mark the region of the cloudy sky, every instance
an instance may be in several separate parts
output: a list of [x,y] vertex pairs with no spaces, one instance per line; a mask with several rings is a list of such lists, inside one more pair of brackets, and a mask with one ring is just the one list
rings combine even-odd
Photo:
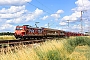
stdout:
[[41,27],[47,27],[55,29],[59,29],[67,31],[78,32],[82,31],[81,30],[81,10],[82,12],[82,20],[83,32],[89,31],[90,22],[89,18],[90,20],[90,0],[0,0],[0,23],[1,21],[0,26],[0,32],[4,32],[8,31],[10,32],[14,32],[16,26],[18,25],[22,25],[27,24],[32,26],[35,27],[35,22],[40,22],[36,24],[38,25],[36,26]]

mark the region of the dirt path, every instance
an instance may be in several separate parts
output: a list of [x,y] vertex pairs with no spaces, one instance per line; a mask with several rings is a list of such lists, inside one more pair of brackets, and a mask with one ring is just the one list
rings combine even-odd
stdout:
[[90,47],[86,45],[84,46],[77,46],[74,51],[75,52],[71,52],[73,53],[69,56],[71,60],[90,60]]

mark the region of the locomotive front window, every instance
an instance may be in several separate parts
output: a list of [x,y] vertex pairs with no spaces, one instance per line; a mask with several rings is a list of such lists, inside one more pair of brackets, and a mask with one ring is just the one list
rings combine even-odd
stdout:
[[16,29],[16,30],[20,30],[24,29],[19,27],[17,28]]

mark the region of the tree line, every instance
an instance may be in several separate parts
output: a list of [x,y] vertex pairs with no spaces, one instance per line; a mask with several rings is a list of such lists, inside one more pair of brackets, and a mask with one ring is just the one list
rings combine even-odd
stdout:
[[10,32],[0,32],[0,35],[14,35],[14,33]]

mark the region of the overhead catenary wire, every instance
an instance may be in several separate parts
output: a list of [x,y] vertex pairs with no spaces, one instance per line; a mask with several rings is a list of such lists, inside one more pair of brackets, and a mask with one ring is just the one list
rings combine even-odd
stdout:
[[46,8],[53,12],[53,10],[52,10],[48,7],[41,3],[40,1],[36,0],[36,1]]
[[[50,14],[52,13],[48,12],[41,8],[29,2],[28,1],[29,4],[35,7],[40,9],[49,14]],[[40,2],[41,1],[35,0],[44,7],[53,12],[54,11]],[[61,14],[59,13],[55,13],[55,12],[52,14]]]
[[50,13],[39,7],[29,2],[28,1],[29,4],[35,7],[40,9],[49,14],[50,14]]
[[[40,1],[36,0],[36,1],[49,10],[53,12],[53,10],[46,6],[42,3]],[[59,13],[53,13],[56,14],[61,14]]]

